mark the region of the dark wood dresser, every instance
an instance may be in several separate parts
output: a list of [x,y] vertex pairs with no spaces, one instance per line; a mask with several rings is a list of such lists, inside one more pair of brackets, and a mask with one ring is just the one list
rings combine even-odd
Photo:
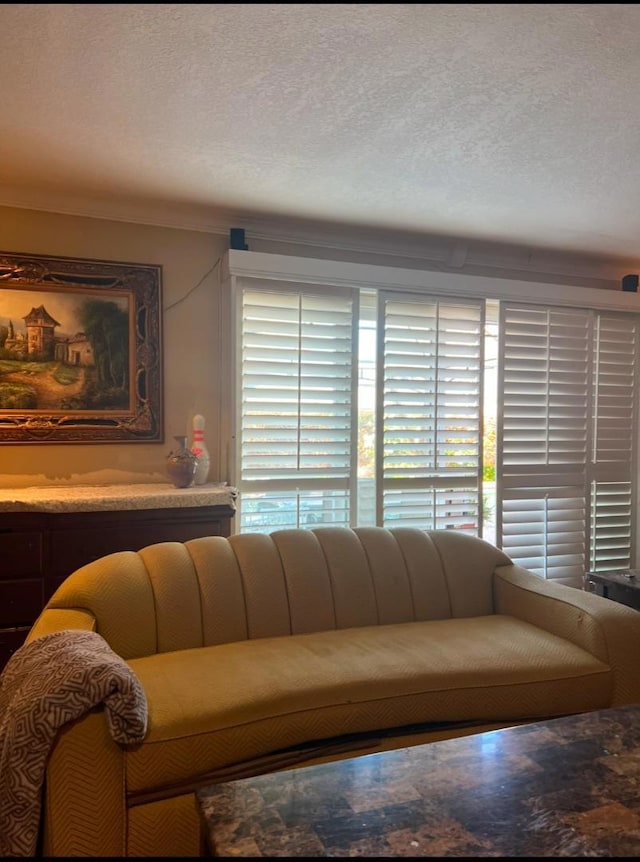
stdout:
[[182,541],[212,535],[230,536],[232,519],[235,513],[235,489],[222,485],[209,484],[183,489],[163,484],[82,486],[18,489],[0,489],[0,672],[10,656],[23,642],[30,628],[46,602],[66,577],[78,568],[109,553],[124,550],[135,550],[162,541]]
[[640,570],[624,569],[623,570],[604,572],[587,572],[585,576],[585,588],[600,595],[640,611]]

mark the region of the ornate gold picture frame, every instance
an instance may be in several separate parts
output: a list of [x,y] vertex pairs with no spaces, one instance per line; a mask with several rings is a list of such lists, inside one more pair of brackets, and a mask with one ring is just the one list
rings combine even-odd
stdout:
[[163,442],[161,307],[161,266],[0,252],[0,443],[58,443]]

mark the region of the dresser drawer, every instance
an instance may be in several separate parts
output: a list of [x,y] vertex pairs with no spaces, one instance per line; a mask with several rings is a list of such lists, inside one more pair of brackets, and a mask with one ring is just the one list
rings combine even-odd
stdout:
[[58,578],[64,578],[82,566],[108,554],[124,550],[137,550],[147,543],[148,533],[143,524],[136,527],[110,527],[69,531],[62,530],[51,533],[51,562],[49,575]]
[[64,579],[86,564],[112,553],[125,550],[136,551],[146,546],[165,541],[183,542],[203,536],[229,535],[235,508],[226,504],[222,505],[184,506],[97,511],[59,512],[37,511],[0,513],[0,629],[16,629],[33,624],[44,605]]
[[0,626],[5,627],[33,624],[43,607],[43,579],[30,579],[17,581],[0,581]]
[[184,516],[170,521],[141,521],[132,524],[106,525],[101,527],[72,530],[57,530],[51,533],[51,564],[49,568],[49,575],[56,578],[66,577],[80,567],[106,555],[119,551],[127,550],[136,551],[148,545],[169,541],[184,542],[190,539],[222,534],[221,519],[206,519]]
[[0,532],[0,579],[13,579],[25,576],[39,576],[42,572],[43,548],[43,534],[39,532]]
[[4,630],[0,628],[0,672],[13,653],[23,644],[31,627],[17,627]]

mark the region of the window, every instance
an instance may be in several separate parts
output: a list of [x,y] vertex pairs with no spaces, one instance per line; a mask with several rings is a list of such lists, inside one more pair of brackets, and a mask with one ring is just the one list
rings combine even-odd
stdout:
[[480,398],[483,355],[483,304],[479,301],[445,299],[380,291],[379,295],[378,380],[376,477],[378,522],[384,526],[415,526],[431,529],[466,529],[477,534],[481,506],[482,454],[482,415]]
[[[235,363],[235,382],[230,399],[232,452],[229,475],[240,492],[236,529],[260,532],[291,527],[379,525],[462,530],[481,536],[490,514],[496,521],[486,535],[517,561],[544,576],[579,586],[586,569],[608,570],[633,565],[635,546],[638,316],[630,294],[559,286],[523,284],[483,278],[230,251],[228,290],[235,335],[229,349]],[[496,441],[495,480],[483,470],[489,434]],[[498,332],[498,349],[485,358],[486,334]],[[516,300],[534,294],[536,303]]]
[[357,294],[351,290],[267,285],[259,291],[253,286],[242,289],[238,296],[240,329],[238,374],[239,482],[243,501],[238,510],[241,532],[327,523],[348,526],[352,513],[357,460]]
[[581,580],[586,568],[592,571],[631,567],[632,537],[632,503],[635,481],[634,458],[637,342],[638,317],[583,309],[550,308],[504,302],[501,309],[500,337],[501,341],[501,450],[497,470],[501,508],[498,531],[503,549],[516,561],[546,577],[572,583]]

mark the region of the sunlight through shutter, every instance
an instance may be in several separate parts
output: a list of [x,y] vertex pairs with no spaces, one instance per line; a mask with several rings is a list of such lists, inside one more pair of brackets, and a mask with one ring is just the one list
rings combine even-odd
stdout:
[[633,526],[632,521],[632,495],[635,458],[637,377],[635,370],[637,359],[638,317],[600,313],[595,334],[593,410],[593,473],[591,481],[591,498],[592,502],[589,570],[600,571],[631,567]]
[[378,424],[383,430],[377,446],[377,481],[383,493],[378,497],[383,526],[416,526],[426,529],[465,529],[477,535],[480,514],[479,497],[482,465],[481,402],[481,382],[483,347],[483,302],[470,300],[449,301],[386,293],[379,296],[380,310]]
[[502,502],[497,533],[502,547],[518,563],[549,579],[580,586],[588,568],[608,569],[629,565],[631,550],[630,512],[635,434],[635,394],[636,318],[584,309],[549,308],[503,303],[501,309],[501,385],[501,416],[498,450],[498,492]]
[[349,525],[349,497],[354,458],[354,388],[357,353],[352,292],[328,288],[316,293],[312,288],[301,287],[296,289],[246,289],[242,290],[241,343],[240,463],[243,500],[240,527],[246,531],[253,525],[262,530],[326,522]]

